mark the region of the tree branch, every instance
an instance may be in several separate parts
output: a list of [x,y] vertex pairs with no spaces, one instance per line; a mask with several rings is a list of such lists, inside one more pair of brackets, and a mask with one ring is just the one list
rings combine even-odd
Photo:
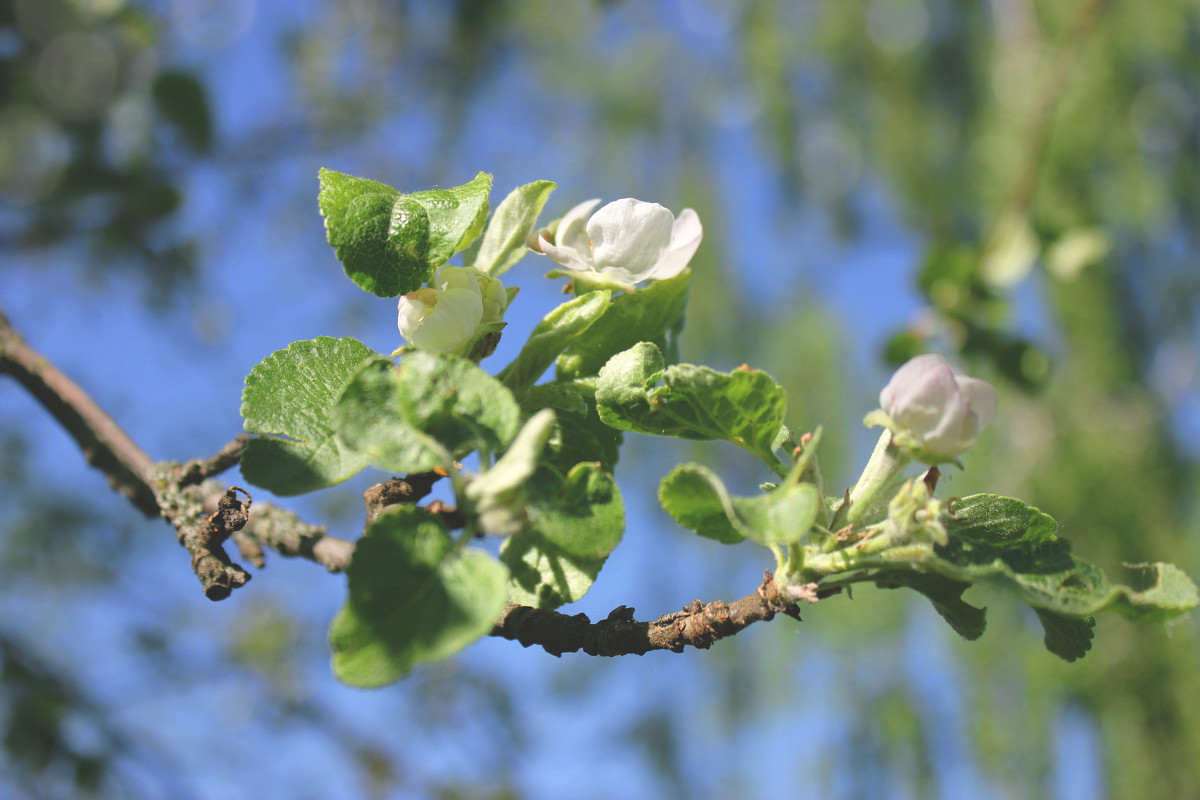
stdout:
[[102,471],[116,490],[128,498],[139,511],[150,517],[159,516],[159,504],[149,480],[155,463],[84,391],[47,360],[27,345],[0,310],[0,373],[11,375],[35,397],[76,441],[90,465]]
[[637,622],[633,617],[633,609],[623,606],[613,610],[605,620],[593,623],[583,614],[568,616],[555,611],[524,606],[512,606],[506,609],[490,635],[518,641],[525,647],[537,645],[556,657],[566,652],[582,651],[593,656],[641,655],[652,650],[682,651],[687,645],[706,650],[717,640],[734,635],[755,622],[770,620],[779,612],[800,620],[797,604],[781,592],[770,571],[766,571],[762,583],[755,592],[729,604],[719,601],[706,604],[696,600],[682,611],[661,616],[652,622]]
[[338,573],[348,567],[354,544],[325,534],[325,527],[310,526],[291,513],[268,505],[259,505],[253,518],[249,517],[250,495],[238,487],[228,488],[207,480],[237,464],[248,438],[240,435],[213,456],[181,464],[154,461],[82,389],[26,343],[0,311],[0,374],[12,374],[76,441],[90,464],[105,474],[111,484],[140,511],[150,517],[162,516],[176,529],[178,541],[191,555],[192,566],[208,598],[220,601],[249,580],[251,575],[229,558],[222,545],[232,536],[242,555],[257,566],[264,566],[264,545],[284,555],[304,557]]
[[240,460],[241,455],[250,437],[245,434],[239,434],[236,438],[224,446],[214,455],[206,459],[196,459],[183,464],[178,483],[180,488],[199,484],[235,466]]
[[[258,504],[244,527],[233,533],[232,538],[242,557],[260,569],[265,567],[264,546],[286,557],[300,557],[321,565],[331,572],[343,572],[349,565],[354,549],[354,542],[326,534],[326,526],[311,526],[294,513],[270,504]],[[214,481],[201,486],[206,495],[205,509],[216,509],[222,497],[223,487]]]

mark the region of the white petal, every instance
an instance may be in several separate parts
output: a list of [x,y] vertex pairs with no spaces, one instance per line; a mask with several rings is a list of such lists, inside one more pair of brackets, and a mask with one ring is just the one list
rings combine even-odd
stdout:
[[591,254],[586,250],[582,253],[570,247],[559,247],[550,243],[544,236],[540,236],[538,242],[542,252],[557,264],[568,269],[579,271],[591,271],[594,267],[591,258]]
[[577,205],[568,211],[561,219],[557,227],[554,244],[558,247],[566,247],[582,253],[591,251],[586,228],[588,219],[593,209],[600,203],[600,199],[592,199]]
[[658,265],[671,243],[674,218],[670,211],[658,204],[641,202],[630,197],[604,205],[587,223],[587,232],[591,241],[595,268],[601,270],[607,267],[616,267],[628,270],[634,283],[648,277]]
[[960,389],[965,396],[971,409],[975,414],[977,421],[977,430],[981,430],[989,425],[995,417],[996,407],[996,395],[994,387],[988,382],[980,379],[960,375],[955,377]]
[[671,243],[667,252],[649,277],[657,279],[664,279],[676,276],[686,267],[702,240],[703,230],[697,213],[691,208],[684,210],[676,220],[673,227]]
[[434,283],[437,288],[444,291],[451,289],[465,289],[479,291],[478,280],[479,271],[471,267],[464,267],[444,266],[438,272]]
[[628,270],[618,267],[608,267],[597,272],[602,280],[623,285],[628,289],[632,290],[640,279],[631,274]]
[[401,335],[407,342],[412,343],[412,337],[426,315],[427,305],[415,297],[406,295],[399,298],[398,305],[398,328]]
[[465,344],[474,333],[482,317],[483,309],[482,300],[477,288],[473,289],[453,288],[440,293],[437,304],[414,333],[410,343],[420,348],[436,352],[450,352]]
[[923,430],[913,431],[921,441],[923,446],[929,453],[955,458],[970,447],[974,442],[979,428],[964,395],[956,392],[941,408],[941,415],[936,424]]
[[953,371],[941,356],[934,354],[924,354],[911,359],[898,369],[880,394],[881,408],[898,423],[911,429],[928,429],[937,425],[943,415],[945,407],[959,392]]

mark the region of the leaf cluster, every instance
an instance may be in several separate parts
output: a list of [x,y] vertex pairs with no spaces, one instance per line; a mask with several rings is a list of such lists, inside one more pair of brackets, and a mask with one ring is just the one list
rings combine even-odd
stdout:
[[[745,366],[726,373],[678,361],[677,348],[691,274],[688,270],[635,291],[583,290],[544,316],[511,363],[491,375],[470,359],[415,350],[395,361],[350,338],[300,341],[267,357],[247,376],[242,411],[250,441],[241,462],[245,480],[286,496],[336,485],[369,466],[394,474],[436,473],[449,479],[457,504],[454,518],[406,503],[371,517],[349,570],[349,598],[331,628],[335,672],[349,684],[374,687],[396,680],[418,663],[440,660],[490,632],[507,604],[553,609],[584,596],[624,532],[624,506],[613,475],[625,433],[728,442],[760,458],[772,481],[751,497],[735,496],[708,465],[681,463],[661,481],[658,499],[679,525],[720,544],[755,543],[773,553],[779,591],[812,600],[858,582],[923,593],[958,634],[973,640],[986,628],[985,610],[963,601],[962,594],[976,584],[1002,592],[1032,606],[1045,627],[1047,648],[1071,661],[1090,649],[1094,614],[1111,610],[1133,619],[1163,621],[1197,606],[1196,586],[1170,564],[1139,565],[1140,589],[1112,582],[1097,568],[1075,557],[1050,516],[1013,498],[982,494],[943,504],[927,497],[920,526],[902,503],[889,505],[887,516],[837,530],[843,493],[827,493],[817,459],[820,431],[795,443],[786,424],[787,394],[768,374]],[[463,187],[407,194],[367,179],[322,170],[320,200],[330,242],[347,275],[362,289],[384,297],[417,290],[455,253],[476,269],[497,276],[518,262],[554,183],[542,180],[515,189],[487,219],[490,176],[482,173]],[[477,470],[461,466],[470,453],[478,456]]]

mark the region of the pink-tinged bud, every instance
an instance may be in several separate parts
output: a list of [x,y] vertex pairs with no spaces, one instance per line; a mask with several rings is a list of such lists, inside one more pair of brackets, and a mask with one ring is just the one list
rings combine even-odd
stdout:
[[952,461],[974,444],[979,434],[994,419],[996,403],[995,389],[986,381],[956,374],[942,356],[927,354],[913,358],[897,370],[880,394],[881,409],[892,424],[887,424],[900,444],[913,448],[915,456],[926,463]]

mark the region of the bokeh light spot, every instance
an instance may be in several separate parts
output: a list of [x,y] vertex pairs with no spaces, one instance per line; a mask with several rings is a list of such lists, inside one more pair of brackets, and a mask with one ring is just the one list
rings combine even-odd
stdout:
[[94,116],[108,104],[117,87],[118,71],[118,59],[111,44],[102,36],[81,32],[71,32],[58,35],[47,44],[38,60],[37,77],[39,88],[50,105],[67,119],[86,119]]

